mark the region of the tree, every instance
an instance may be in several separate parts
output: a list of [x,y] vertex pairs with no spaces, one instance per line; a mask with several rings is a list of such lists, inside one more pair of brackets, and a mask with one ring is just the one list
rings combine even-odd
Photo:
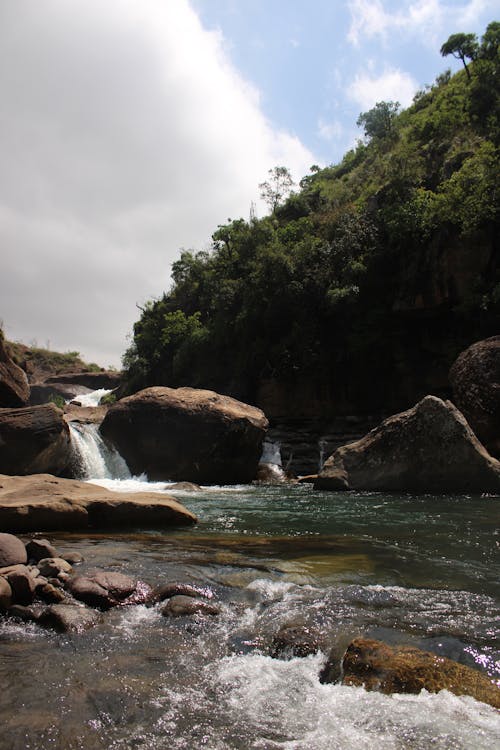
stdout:
[[385,139],[394,134],[394,122],[400,107],[400,103],[392,101],[383,101],[378,103],[370,110],[360,114],[356,123],[359,127],[363,127],[367,138]]
[[259,185],[260,193],[261,198],[267,202],[270,208],[273,214],[276,209],[284,200],[289,194],[294,184],[290,171],[285,166],[277,166],[268,171],[269,179]]
[[441,47],[440,52],[443,57],[451,54],[457,59],[461,59],[469,81],[471,79],[470,72],[466,62],[466,58],[473,60],[477,57],[478,45],[477,36],[474,34],[457,33],[450,36],[446,42]]

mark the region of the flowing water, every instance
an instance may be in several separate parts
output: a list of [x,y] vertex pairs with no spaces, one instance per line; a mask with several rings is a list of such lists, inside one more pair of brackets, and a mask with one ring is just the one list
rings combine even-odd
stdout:
[[[210,588],[222,611],[218,617],[164,618],[157,607],[138,606],[107,611],[97,627],[81,635],[61,635],[28,625],[0,619],[0,748],[12,750],[66,749],[99,750],[227,749],[348,750],[489,750],[500,745],[500,715],[490,706],[448,693],[386,696],[336,684],[322,685],[317,677],[332,646],[339,655],[353,636],[365,635],[389,642],[413,644],[473,666],[500,681],[498,561],[498,497],[425,496],[316,492],[309,485],[206,487],[200,492],[170,491],[200,517],[197,527],[170,531],[143,529],[119,533],[57,533],[47,535],[59,549],[80,551],[86,559],[80,570],[96,566],[123,572],[153,584],[179,580]],[[286,624],[312,626],[318,631],[322,652],[305,658],[275,659],[269,655],[274,634]],[[123,476],[117,480],[109,476],[94,480],[115,489],[165,492],[169,485]]]

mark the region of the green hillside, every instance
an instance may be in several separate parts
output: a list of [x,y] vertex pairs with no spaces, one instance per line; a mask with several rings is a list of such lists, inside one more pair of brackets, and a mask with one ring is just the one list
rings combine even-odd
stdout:
[[447,396],[447,371],[456,354],[473,341],[500,331],[499,197],[498,191],[500,119],[499,62],[500,23],[491,23],[466,68],[452,77],[448,71],[416,95],[412,107],[401,112],[397,103],[381,102],[358,118],[366,137],[336,165],[321,169],[313,166],[296,191],[282,198],[279,181],[288,174],[285,168],[274,169],[264,187],[272,211],[268,217],[233,220],[213,233],[211,252],[183,252],[173,266],[171,289],[160,298],[147,304],[134,328],[133,342],[124,357],[129,391],[152,384],[205,386],[257,403],[272,411],[308,415],[388,410],[408,405],[427,392]]

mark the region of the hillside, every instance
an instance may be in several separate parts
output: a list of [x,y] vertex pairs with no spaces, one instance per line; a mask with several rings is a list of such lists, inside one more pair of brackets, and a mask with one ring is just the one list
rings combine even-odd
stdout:
[[313,166],[296,191],[281,201],[278,182],[269,181],[271,214],[261,219],[233,220],[213,233],[211,252],[184,251],[173,265],[172,286],[160,299],[148,302],[134,327],[133,343],[124,357],[129,392],[150,384],[185,385],[211,388],[260,405],[269,416],[323,417],[397,410],[409,406],[426,393],[448,397],[448,370],[457,354],[475,340],[498,333],[500,320],[499,205],[497,181],[499,170],[500,98],[498,77],[500,24],[492,22],[485,33],[476,59],[453,77],[448,70],[415,97],[412,107],[402,112],[395,103],[382,102],[358,119],[365,129],[365,139],[345,155],[341,163],[322,169]]

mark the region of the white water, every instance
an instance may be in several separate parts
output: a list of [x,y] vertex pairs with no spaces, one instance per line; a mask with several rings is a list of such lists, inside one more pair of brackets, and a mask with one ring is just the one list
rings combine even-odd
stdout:
[[89,407],[98,406],[102,398],[113,391],[110,389],[106,389],[102,388],[93,391],[89,393],[79,395],[74,398],[82,407]]
[[271,464],[281,467],[282,465],[282,460],[280,450],[280,443],[271,441],[265,440],[262,446],[262,454],[260,459],[260,463]]
[[97,424],[88,424],[70,423],[70,429],[72,441],[79,467],[85,479],[107,479],[130,480],[131,476],[125,461],[113,447],[105,443],[99,432]]

